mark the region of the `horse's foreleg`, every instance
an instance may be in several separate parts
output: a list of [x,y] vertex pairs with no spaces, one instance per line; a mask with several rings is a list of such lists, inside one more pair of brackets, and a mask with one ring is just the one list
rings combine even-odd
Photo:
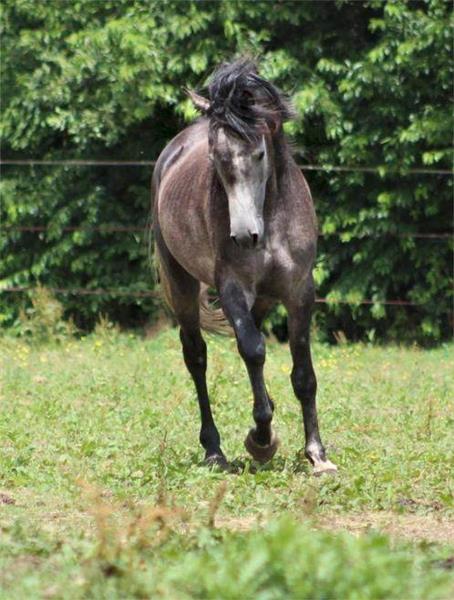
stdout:
[[223,310],[235,331],[239,352],[246,365],[252,387],[254,400],[253,415],[256,427],[250,431],[245,441],[246,448],[253,457],[260,462],[266,462],[274,456],[278,446],[278,440],[273,431],[271,425],[273,413],[273,407],[266,390],[263,373],[265,358],[265,341],[255,322],[254,317],[248,307],[245,294],[240,285],[233,281],[228,281],[219,286],[220,298]]
[[320,437],[317,414],[316,403],[317,380],[312,363],[310,347],[310,325],[312,308],[314,303],[314,291],[312,285],[305,290],[302,298],[296,302],[287,303],[289,337],[290,347],[293,359],[293,366],[291,377],[294,392],[301,404],[303,416],[305,435],[305,454],[314,467],[314,474],[318,475],[325,472],[332,472],[337,470],[336,466],[326,458],[325,450]]

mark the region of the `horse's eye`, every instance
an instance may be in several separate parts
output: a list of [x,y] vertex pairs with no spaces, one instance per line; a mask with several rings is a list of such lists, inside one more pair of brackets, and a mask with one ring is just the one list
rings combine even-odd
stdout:
[[260,161],[263,159],[264,155],[264,151],[260,151],[256,156],[257,160]]

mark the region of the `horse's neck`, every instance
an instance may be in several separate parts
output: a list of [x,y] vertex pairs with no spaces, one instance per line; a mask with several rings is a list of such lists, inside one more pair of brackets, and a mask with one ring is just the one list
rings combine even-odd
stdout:
[[289,165],[289,161],[291,158],[289,146],[282,129],[272,137],[273,161],[273,171],[269,181],[268,195],[272,201],[271,203],[275,208],[280,201],[288,172]]

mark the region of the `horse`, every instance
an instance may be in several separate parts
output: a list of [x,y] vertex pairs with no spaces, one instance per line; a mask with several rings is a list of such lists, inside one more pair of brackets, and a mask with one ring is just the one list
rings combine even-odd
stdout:
[[206,381],[207,355],[206,344],[201,334],[201,292],[208,287],[215,289],[223,312],[235,334],[238,350],[246,366],[253,394],[253,418],[256,424],[248,433],[244,443],[252,458],[261,463],[272,460],[280,442],[272,427],[274,404],[264,383],[265,339],[260,329],[263,319],[278,301],[283,302],[288,314],[289,343],[293,362],[291,380],[294,392],[302,407],[305,437],[305,455],[312,465],[314,474],[337,471],[337,467],[328,460],[320,437],[316,405],[317,382],[311,358],[310,341],[310,324],[315,295],[312,271],[316,255],[317,221],[309,187],[294,159],[282,125],[293,117],[290,101],[277,87],[260,76],[254,60],[242,58],[219,65],[209,80],[207,98],[191,90],[186,91],[201,116],[172,139],[157,159],[152,179],[153,225],[156,257],[165,298],[178,321],[184,361],[195,385],[201,416],[200,442],[205,450],[205,463],[227,469],[229,464],[221,448],[220,436],[212,414]]

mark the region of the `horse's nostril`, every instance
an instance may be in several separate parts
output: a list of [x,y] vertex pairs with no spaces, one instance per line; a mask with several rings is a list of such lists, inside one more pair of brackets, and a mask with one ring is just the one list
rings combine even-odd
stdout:
[[231,240],[239,247],[245,249],[249,249],[257,247],[259,239],[259,235],[256,233],[251,233],[248,229],[247,233],[242,231],[237,235],[230,235]]

